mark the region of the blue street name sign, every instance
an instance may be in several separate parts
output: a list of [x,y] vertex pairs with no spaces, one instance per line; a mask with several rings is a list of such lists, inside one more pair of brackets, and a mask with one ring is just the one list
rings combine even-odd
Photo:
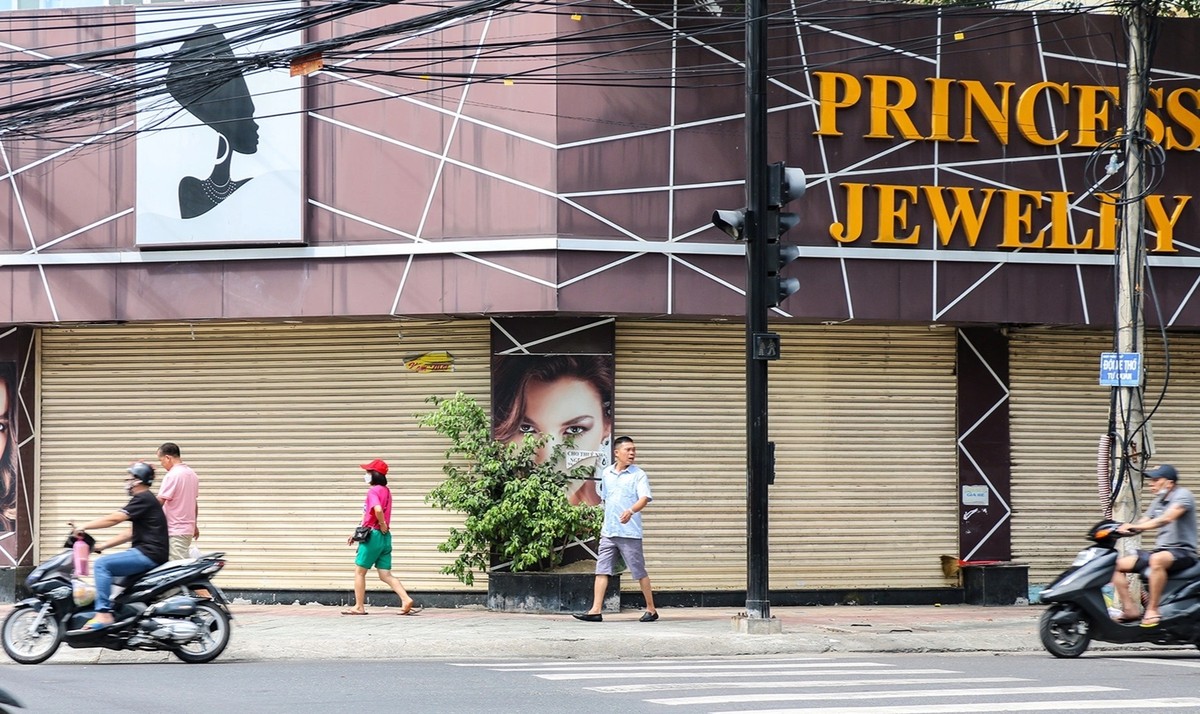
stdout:
[[1099,382],[1101,386],[1133,387],[1140,386],[1142,379],[1142,355],[1138,353],[1102,353],[1100,359]]

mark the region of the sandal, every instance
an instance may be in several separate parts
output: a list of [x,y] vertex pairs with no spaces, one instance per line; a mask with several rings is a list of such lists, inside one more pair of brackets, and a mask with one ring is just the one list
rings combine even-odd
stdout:
[[341,615],[352,615],[356,616],[361,615],[367,615],[368,613],[364,611],[355,611],[357,610],[345,610],[341,611]]

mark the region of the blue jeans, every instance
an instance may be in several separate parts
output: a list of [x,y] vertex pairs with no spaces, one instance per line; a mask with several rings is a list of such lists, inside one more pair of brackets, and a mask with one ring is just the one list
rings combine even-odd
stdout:
[[111,591],[113,576],[137,575],[152,569],[158,565],[134,547],[125,551],[103,556],[97,559],[94,565],[94,575],[96,591],[95,602],[97,612],[111,612]]

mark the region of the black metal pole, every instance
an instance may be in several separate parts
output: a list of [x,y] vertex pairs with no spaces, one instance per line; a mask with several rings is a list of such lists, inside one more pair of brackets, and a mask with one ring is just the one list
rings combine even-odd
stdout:
[[746,7],[746,111],[747,179],[746,183],[747,229],[746,253],[747,261],[746,361],[747,383],[746,417],[747,477],[747,588],[746,611],[749,618],[769,619],[768,580],[768,478],[766,464],[768,425],[767,361],[755,358],[755,334],[766,331],[768,310],[765,289],[765,252],[766,238],[763,232],[767,210],[767,114],[766,91],[767,67],[767,0],[748,0]]

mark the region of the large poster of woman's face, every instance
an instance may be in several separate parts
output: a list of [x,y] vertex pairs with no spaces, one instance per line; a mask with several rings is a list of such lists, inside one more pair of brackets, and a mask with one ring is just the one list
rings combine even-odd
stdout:
[[[611,453],[613,372],[611,355],[520,355],[493,357],[494,438],[508,442],[518,441],[527,435],[546,436],[547,440],[539,453],[539,462],[543,462],[558,444],[568,444],[564,467],[591,466],[595,475],[609,463]],[[568,487],[568,499],[573,504],[598,505],[600,500],[593,480],[572,480]]]
[[0,533],[9,533],[15,531],[17,512],[17,499],[19,484],[18,473],[18,448],[16,437],[17,374],[16,365],[10,362],[4,363],[0,362]]
[[301,44],[300,32],[250,41],[244,39],[253,28],[240,27],[253,14],[280,13],[288,7],[241,5],[197,8],[195,12],[172,13],[167,19],[158,11],[138,11],[139,60],[144,60],[143,79],[161,76],[166,95],[146,96],[138,102],[137,167],[137,245],[142,246],[182,246],[212,244],[273,244],[302,242],[301,151],[301,83],[285,69],[247,71],[246,56]]
[[518,441],[528,435],[547,437],[538,457],[544,462],[558,444],[566,444],[564,468],[589,467],[592,478],[570,481],[567,494],[571,504],[598,505],[600,501],[594,478],[611,462],[614,394],[613,321],[578,318],[523,319],[493,320],[492,399],[494,438],[508,442]]

